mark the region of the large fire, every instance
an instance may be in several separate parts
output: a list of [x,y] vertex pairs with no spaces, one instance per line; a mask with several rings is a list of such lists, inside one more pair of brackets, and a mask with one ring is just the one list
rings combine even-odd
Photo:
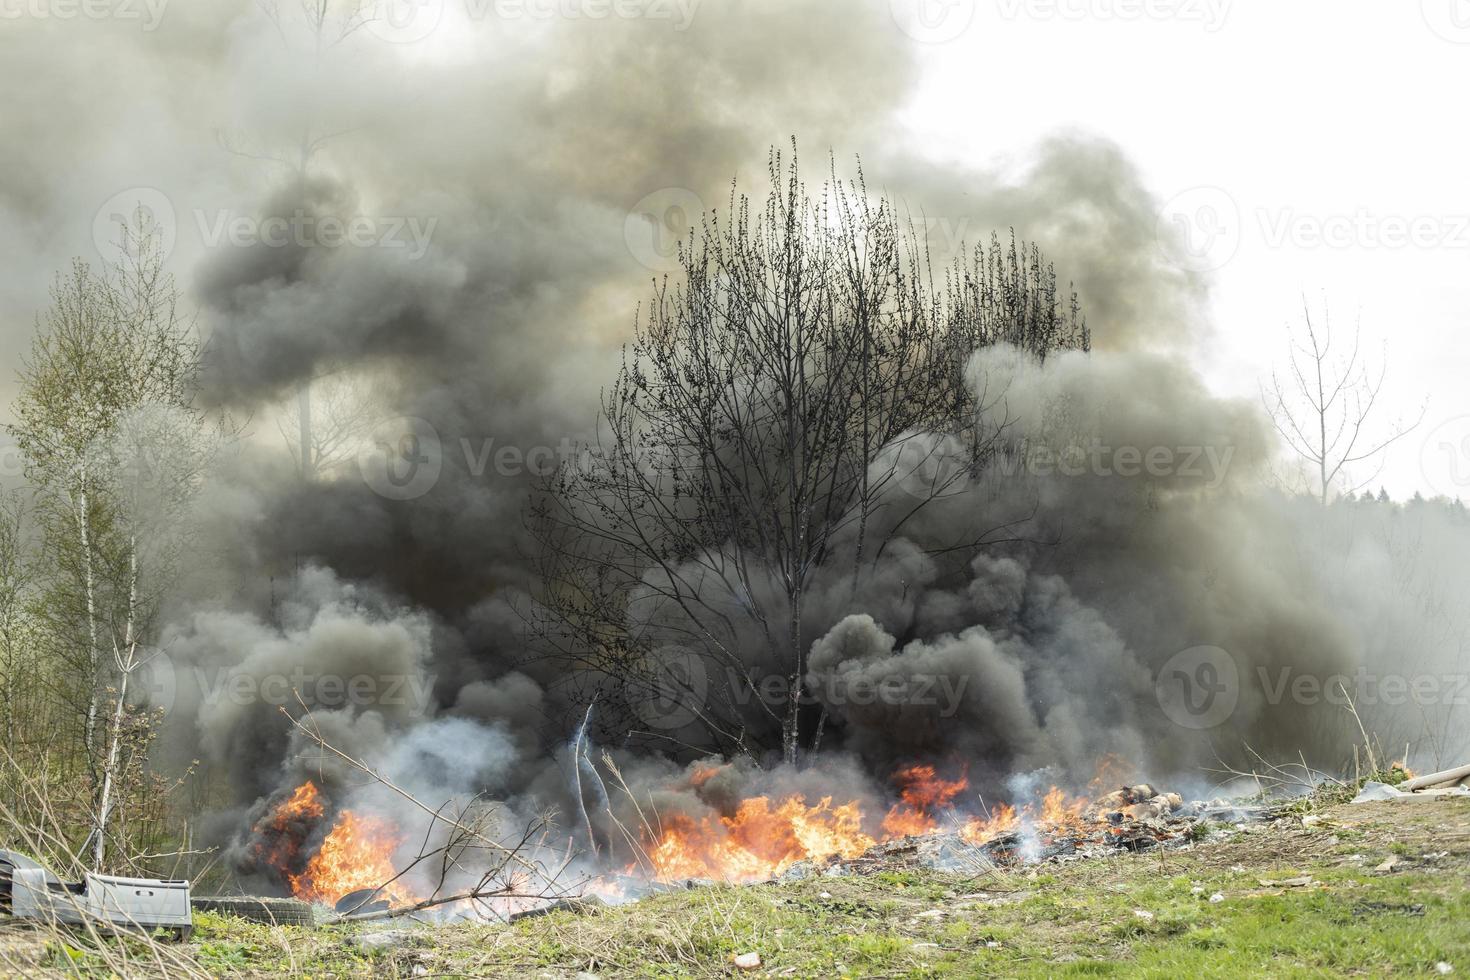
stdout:
[[335,824],[302,874],[288,876],[293,892],[298,898],[332,904],[349,893],[363,889],[380,889],[375,897],[396,902],[410,901],[409,892],[397,881],[392,855],[404,838],[393,824],[379,817],[355,814],[352,810],[343,810],[339,815]]
[[[829,796],[811,804],[797,793],[776,802],[762,795],[741,801],[732,815],[712,817],[667,816],[645,842],[646,864],[629,867],[629,873],[648,872],[659,882],[699,878],[738,882],[765,880],[779,875],[800,861],[822,861],[835,857],[854,859],[885,840],[953,831],[970,844],[981,845],[1027,825],[1043,836],[1081,828],[1090,799],[1072,796],[1053,786],[1037,805],[1025,804],[1019,809],[1000,803],[983,815],[961,815],[956,804],[970,785],[965,774],[945,779],[933,766],[918,765],[900,769],[893,778],[899,800],[885,814],[873,835],[865,830],[865,817],[857,800],[834,806]],[[699,768],[689,779],[691,789],[706,783],[713,770]]]
[[297,898],[330,904],[353,892],[364,889],[378,889],[377,898],[398,902],[412,901],[413,895],[397,878],[392,856],[405,837],[390,820],[370,814],[360,814],[348,809],[339,811],[314,854],[303,863],[303,843],[323,824],[328,806],[316,784],[308,780],[277,806],[254,828],[259,842],[255,849],[255,857],[280,872]]
[[952,812],[955,798],[968,787],[968,781],[962,774],[957,780],[947,781],[939,777],[934,767],[917,765],[898,770],[892,780],[900,789],[901,802],[894,805],[883,820],[882,829],[885,835],[893,837],[931,833],[939,828],[937,814]]
[[767,796],[748,798],[740,803],[734,815],[696,820],[682,815],[665,819],[659,840],[647,850],[656,880],[699,878],[742,881],[771,877],[800,860],[857,857],[877,842],[861,831],[862,814],[856,801],[833,807],[829,796],[809,806],[803,796],[792,795],[774,806]]
[[261,863],[275,869],[289,869],[299,865],[304,842],[325,815],[325,804],[315,784],[309,781],[300,786],[285,800],[274,808],[253,830],[256,840],[252,855]]
[[[777,799],[763,795],[743,799],[731,810],[699,817],[679,812],[655,815],[656,825],[645,828],[642,856],[625,870],[627,875],[664,882],[700,879],[740,882],[766,880],[780,875],[798,862],[856,859],[881,843],[948,832],[977,847],[1024,829],[1028,840],[1107,831],[1108,818],[1092,797],[1073,796],[1054,786],[1038,800],[1018,806],[968,799],[969,781],[964,771],[946,777],[930,764],[901,767],[891,779],[897,801],[870,824],[859,799],[835,804],[830,795],[812,801],[797,793]],[[332,904],[354,891],[378,889],[377,897],[399,904],[414,901],[414,894],[396,876],[394,854],[406,836],[393,822],[374,814],[332,809],[313,781],[300,785],[256,825],[255,857],[277,870],[298,898]],[[721,766],[695,767],[685,778],[685,787],[700,793]],[[1114,780],[1116,773],[1100,771],[1092,790]],[[320,840],[314,852],[307,852],[308,842]]]

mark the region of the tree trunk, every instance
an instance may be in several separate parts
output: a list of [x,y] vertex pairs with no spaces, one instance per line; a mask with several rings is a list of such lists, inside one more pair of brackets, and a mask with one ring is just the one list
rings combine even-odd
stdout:
[[130,676],[137,666],[135,628],[137,595],[138,567],[135,535],[129,535],[129,597],[124,642],[127,658],[119,663],[120,678],[116,704],[113,714],[107,757],[103,772],[94,830],[93,869],[101,872],[105,849],[105,835],[111,812],[113,791],[119,757],[126,692]]
[[801,585],[798,577],[790,594],[791,615],[789,627],[789,641],[792,647],[793,671],[790,679],[787,709],[783,723],[783,755],[786,762],[794,766],[798,763],[800,752],[800,704],[804,670],[804,659],[801,643],[800,615],[801,611]]
[[90,531],[89,494],[87,488],[88,474],[84,463],[81,469],[81,482],[78,497],[78,518],[84,570],[84,587],[88,637],[87,663],[89,667],[88,682],[88,704],[84,729],[84,746],[89,768],[93,767],[97,715],[99,710],[98,689],[100,658],[98,652],[94,564]]
[[298,394],[299,435],[301,459],[301,474],[304,482],[310,483],[314,476],[314,462],[312,458],[312,427],[310,382],[304,382]]
[[127,685],[133,667],[131,650],[128,665],[122,672],[113,716],[107,757],[103,772],[101,788],[93,834],[93,869],[101,872],[105,851],[105,835],[112,804],[112,796],[120,750],[120,743]]

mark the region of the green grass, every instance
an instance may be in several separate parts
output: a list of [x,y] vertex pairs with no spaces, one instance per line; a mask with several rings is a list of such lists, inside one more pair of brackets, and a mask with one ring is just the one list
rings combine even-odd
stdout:
[[[187,951],[203,974],[221,976],[499,977],[532,976],[729,977],[734,954],[757,950],[765,962],[757,975],[927,977],[1426,975],[1441,961],[1470,970],[1470,803],[1448,802],[1314,807],[1322,822],[1306,828],[1295,815],[1272,827],[1244,833],[1216,829],[1184,850],[1073,862],[971,878],[903,868],[860,877],[816,877],[786,885],[714,887],[668,893],[590,914],[558,913],[508,926],[483,924],[416,928],[412,941],[390,949],[364,952],[351,942],[354,927],[274,928],[222,916],[200,915]],[[89,955],[81,945],[41,965],[58,973],[89,970]],[[1399,862],[1390,873],[1373,870],[1392,856]]]

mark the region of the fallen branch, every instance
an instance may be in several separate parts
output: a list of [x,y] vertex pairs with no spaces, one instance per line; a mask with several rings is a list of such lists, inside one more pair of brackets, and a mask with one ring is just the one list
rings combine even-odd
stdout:
[[553,896],[542,893],[526,893],[511,891],[482,892],[475,889],[471,889],[454,895],[434,897],[420,901],[411,905],[388,908],[366,913],[340,915],[330,921],[341,921],[364,922],[406,916],[432,908],[458,902],[468,902],[487,901],[493,899],[526,899],[540,901],[554,901]]

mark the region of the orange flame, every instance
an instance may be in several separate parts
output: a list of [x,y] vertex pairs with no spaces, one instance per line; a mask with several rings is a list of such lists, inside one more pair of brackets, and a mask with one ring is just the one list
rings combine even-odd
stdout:
[[1061,832],[1080,832],[1086,830],[1084,814],[1090,801],[1083,797],[1071,797],[1054,785],[1042,799],[1039,812],[1029,803],[1019,810],[1002,803],[995,807],[988,818],[973,817],[960,829],[960,836],[967,842],[977,846],[988,843],[1005,834],[1016,831],[1024,824],[1034,825],[1040,833],[1055,834]]
[[319,790],[312,781],[308,781],[296,789],[288,799],[276,809],[275,814],[278,818],[304,817],[320,818],[324,813],[324,807]]
[[725,768],[723,765],[715,765],[701,764],[690,773],[688,781],[691,786],[697,788],[703,786],[711,778]]
[[298,898],[332,904],[344,896],[357,890],[382,887],[376,897],[396,902],[410,901],[412,895],[398,882],[389,882],[397,875],[392,860],[393,853],[404,837],[390,821],[371,815],[360,815],[344,809],[301,875],[288,875],[293,892]]
[[260,840],[255,846],[255,857],[281,872],[298,898],[331,904],[355,890],[384,886],[377,897],[397,902],[411,901],[413,896],[401,883],[386,884],[397,875],[391,857],[404,838],[393,823],[381,817],[342,810],[317,850],[299,873],[292,870],[301,866],[302,847],[325,817],[327,804],[315,783],[307,780],[253,828]]
[[[798,861],[856,858],[880,842],[903,837],[936,834],[956,826],[962,840],[979,847],[1026,826],[1045,836],[1108,830],[1107,818],[1092,807],[1090,797],[1072,796],[1054,785],[1040,801],[1019,807],[999,803],[983,816],[959,816],[955,806],[969,785],[965,774],[951,780],[941,777],[933,765],[913,765],[898,770],[892,777],[900,799],[884,815],[875,837],[864,831],[864,815],[857,799],[834,807],[829,796],[810,806],[802,795],[794,795],[774,804],[766,795],[741,800],[733,815],[698,818],[682,814],[664,818],[660,832],[645,846],[647,862],[644,868],[658,881],[704,878],[737,882],[766,880],[780,875]],[[688,785],[698,790],[719,767],[698,767],[687,777]],[[1109,779],[1120,764],[1110,758],[1093,784]]]
[[862,814],[856,801],[833,807],[829,796],[810,806],[802,795],[793,795],[774,806],[766,796],[743,799],[733,816],[696,820],[683,814],[666,820],[659,841],[647,851],[655,879],[663,881],[692,878],[708,878],[732,881],[755,881],[777,876],[799,860],[823,860],[835,856],[854,858],[869,850],[877,841],[861,831]]
[[296,788],[290,797],[277,806],[253,828],[257,841],[253,847],[253,853],[256,859],[274,868],[285,869],[299,864],[301,844],[325,813],[325,805],[315,784],[309,781]]
[[950,781],[938,777],[934,766],[915,765],[900,770],[893,776],[893,782],[900,786],[900,802],[891,808],[882,823],[882,831],[889,837],[929,834],[939,829],[936,812],[953,810],[955,798],[968,787],[968,779],[962,775],[957,779]]
[[961,838],[972,845],[980,846],[1019,828],[1022,819],[1013,806],[1001,803],[994,807],[987,818],[971,817],[960,830]]

